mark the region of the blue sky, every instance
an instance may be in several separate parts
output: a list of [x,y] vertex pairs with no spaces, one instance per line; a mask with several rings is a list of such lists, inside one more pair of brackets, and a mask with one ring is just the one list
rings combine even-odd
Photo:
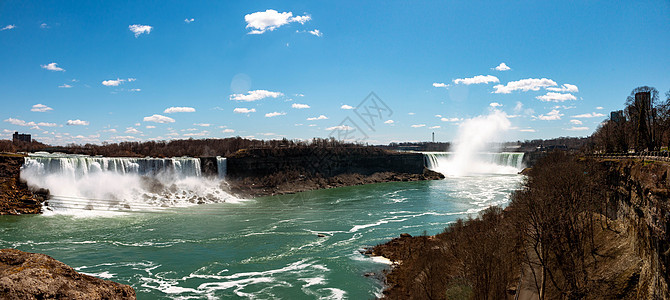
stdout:
[[[374,144],[395,141],[428,141],[433,131],[439,141],[453,140],[462,121],[498,110],[505,112],[512,126],[500,139],[511,140],[589,135],[611,110],[621,109],[628,93],[640,84],[654,86],[663,94],[670,89],[670,1],[522,1],[493,3],[488,1],[332,1],[180,2],[0,1],[0,138],[10,138],[14,131],[31,133],[35,139],[52,144],[111,142],[137,140],[242,136],[261,139],[326,137],[338,130],[353,130],[355,137]],[[375,121],[362,110],[372,102],[362,102],[373,91],[385,106],[383,111],[375,110]]]

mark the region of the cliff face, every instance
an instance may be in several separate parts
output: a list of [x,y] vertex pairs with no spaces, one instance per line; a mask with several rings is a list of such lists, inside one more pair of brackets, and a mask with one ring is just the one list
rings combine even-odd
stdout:
[[380,172],[390,172],[414,174],[423,174],[424,162],[423,154],[417,153],[402,153],[381,151],[358,150],[354,148],[343,151],[338,149],[320,148],[313,149],[286,149],[282,151],[262,149],[253,149],[227,158],[227,176],[232,178],[264,176],[280,172],[297,171],[302,173],[319,174],[325,177],[330,177],[342,174],[354,174],[369,175]]
[[0,155],[0,215],[7,214],[34,214],[41,213],[42,206],[41,203],[48,198],[48,190],[33,191],[29,190],[25,182],[20,181],[20,168],[24,161],[24,157],[20,155]]
[[603,163],[610,169],[610,185],[616,188],[612,191],[610,214],[622,222],[631,239],[638,256],[642,259],[643,263],[638,286],[638,299],[667,299],[670,295],[668,288],[668,271],[670,260],[670,237],[669,233],[670,225],[670,163],[650,161],[614,160],[604,160]]
[[136,299],[135,291],[129,286],[78,273],[70,267],[44,254],[28,253],[13,249],[0,249],[0,298],[7,299]]
[[247,196],[263,196],[292,193],[309,190],[394,181],[407,181],[430,180],[444,178],[442,174],[426,169],[423,154],[417,153],[400,153],[365,147],[367,148],[299,148],[277,149],[254,149],[241,151],[227,158],[227,179],[232,192]]

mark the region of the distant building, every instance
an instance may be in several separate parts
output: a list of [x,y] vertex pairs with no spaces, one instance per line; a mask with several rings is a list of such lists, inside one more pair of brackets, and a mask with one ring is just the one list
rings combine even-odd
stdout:
[[610,116],[610,120],[616,123],[619,123],[625,121],[625,117],[622,109],[617,111],[612,111]]
[[31,141],[31,135],[29,134],[20,134],[17,132],[16,131],[13,135],[13,142],[21,141],[30,143]]

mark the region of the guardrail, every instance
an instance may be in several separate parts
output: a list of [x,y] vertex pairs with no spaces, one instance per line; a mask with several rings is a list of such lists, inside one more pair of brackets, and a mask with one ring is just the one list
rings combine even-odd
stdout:
[[647,151],[649,152],[629,153],[612,153],[590,154],[585,156],[590,157],[603,158],[614,159],[635,159],[652,160],[670,162],[670,152],[666,151]]

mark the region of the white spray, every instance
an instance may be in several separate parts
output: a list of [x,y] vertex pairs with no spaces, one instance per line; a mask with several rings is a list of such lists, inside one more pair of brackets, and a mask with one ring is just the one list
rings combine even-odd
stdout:
[[225,158],[217,158],[217,164],[220,169],[219,178],[201,177],[200,162],[197,158],[171,158],[165,159],[139,158],[110,158],[73,155],[56,155],[44,153],[38,153],[27,157],[24,165],[21,169],[21,176],[31,187],[48,188],[52,196],[47,207],[45,207],[45,213],[73,213],[77,215],[97,215],[102,211],[140,211],[207,203],[230,202],[239,200],[224,191],[225,183],[222,179],[225,174]]
[[447,157],[443,159],[439,158],[437,164],[433,166],[435,170],[449,176],[464,176],[472,174],[515,174],[519,171],[518,166],[500,164],[491,159],[491,153],[499,149],[491,149],[493,142],[500,141],[501,135],[512,126],[505,112],[494,110],[489,114],[484,116],[480,116],[466,120],[460,125],[458,135],[452,147],[452,153]]

